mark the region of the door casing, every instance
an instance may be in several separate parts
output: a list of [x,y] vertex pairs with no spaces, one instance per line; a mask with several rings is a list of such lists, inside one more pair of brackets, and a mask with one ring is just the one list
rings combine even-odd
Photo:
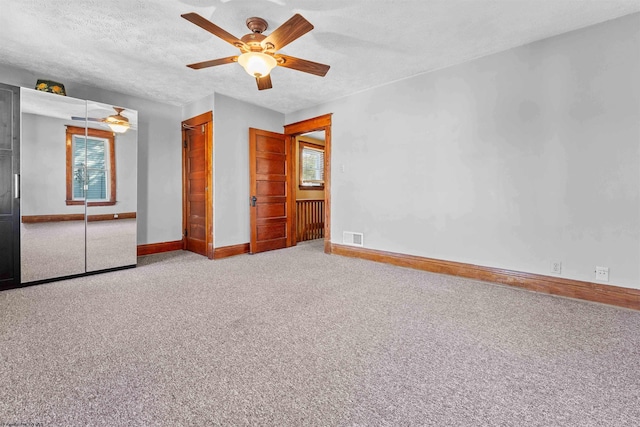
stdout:
[[[284,126],[284,133],[288,140],[289,148],[289,153],[295,153],[296,137],[303,134],[316,131],[325,131],[324,176],[325,183],[324,188],[324,203],[325,207],[324,218],[324,253],[331,254],[331,209],[330,205],[331,197],[331,126],[332,112],[324,115],[290,124]],[[296,222],[296,206],[295,191],[296,179],[290,179],[288,193],[289,212],[291,212],[288,225],[288,233],[291,237],[293,246],[297,243],[296,238],[295,226]],[[296,160],[291,159],[288,163],[290,176],[294,177]]]

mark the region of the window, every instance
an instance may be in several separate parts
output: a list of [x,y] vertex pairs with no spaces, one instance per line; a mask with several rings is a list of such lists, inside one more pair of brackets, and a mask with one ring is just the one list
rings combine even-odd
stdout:
[[67,126],[66,137],[66,205],[80,205],[86,202],[88,206],[101,206],[114,205],[116,201],[116,180],[114,138],[113,133],[107,131]]
[[299,184],[300,189],[309,190],[324,190],[324,147],[319,145],[309,143],[301,141],[299,142],[300,158],[300,186]]

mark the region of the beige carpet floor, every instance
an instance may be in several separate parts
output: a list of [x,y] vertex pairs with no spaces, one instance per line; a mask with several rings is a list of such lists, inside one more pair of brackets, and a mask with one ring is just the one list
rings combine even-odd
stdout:
[[511,288],[342,257],[323,255],[317,241],[284,250],[213,261],[182,251],[139,258],[138,268],[0,292],[0,425],[79,426],[207,426],[216,425],[339,426],[640,426],[640,312],[524,291]]

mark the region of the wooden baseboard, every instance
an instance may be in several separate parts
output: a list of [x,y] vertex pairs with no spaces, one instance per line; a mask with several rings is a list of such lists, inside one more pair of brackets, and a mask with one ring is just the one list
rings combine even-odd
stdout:
[[[136,219],[136,212],[121,212],[123,213],[109,214],[103,214],[87,215],[87,222],[104,221],[108,221],[128,219]],[[117,217],[114,216],[117,215]]]
[[36,223],[51,222],[74,221],[85,221],[85,214],[53,214],[51,215],[23,215],[21,218],[21,222],[27,224]]
[[608,304],[632,309],[640,310],[640,290],[615,286],[522,272],[435,259],[369,249],[348,246],[331,243],[331,252],[338,255],[359,258],[432,272],[463,277],[490,282],[499,283],[539,292]]
[[242,254],[249,253],[249,243],[241,244],[215,248],[213,254],[213,259],[219,259],[233,256]]
[[137,256],[141,256],[171,251],[182,250],[183,248],[183,243],[182,239],[177,241],[174,241],[155,243],[139,245],[137,247]]
[[[86,215],[82,214],[54,214],[50,215],[24,215],[21,219],[22,223],[39,223],[50,222],[73,221],[84,221]],[[87,215],[87,222],[118,220],[125,219],[136,219],[136,212],[120,212],[118,213]]]

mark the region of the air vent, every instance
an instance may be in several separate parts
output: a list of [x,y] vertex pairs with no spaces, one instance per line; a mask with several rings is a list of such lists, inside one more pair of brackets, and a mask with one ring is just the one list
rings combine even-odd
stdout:
[[363,247],[363,233],[350,232],[344,231],[343,234],[343,244],[347,245]]

